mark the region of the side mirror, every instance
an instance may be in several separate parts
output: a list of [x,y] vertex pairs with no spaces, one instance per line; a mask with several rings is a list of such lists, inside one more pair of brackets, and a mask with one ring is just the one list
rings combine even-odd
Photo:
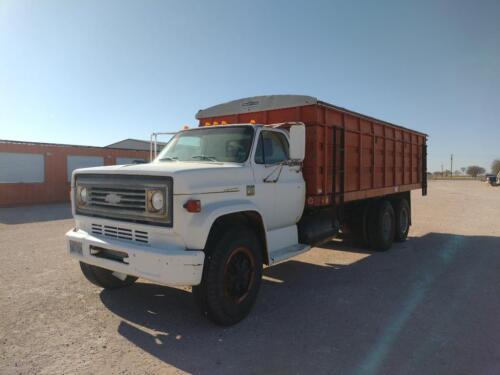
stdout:
[[305,125],[301,124],[302,125],[292,125],[289,130],[290,140],[290,147],[289,149],[290,159],[303,161],[305,156],[305,137],[306,133],[305,129]]

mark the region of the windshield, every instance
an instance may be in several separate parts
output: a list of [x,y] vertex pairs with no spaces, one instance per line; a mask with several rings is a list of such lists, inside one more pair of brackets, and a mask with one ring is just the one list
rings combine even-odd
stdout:
[[248,126],[228,127],[221,126],[184,131],[177,134],[165,147],[158,156],[157,161],[197,161],[201,160],[206,161],[229,162],[241,163],[245,162],[248,158],[253,138],[254,131],[252,127]]

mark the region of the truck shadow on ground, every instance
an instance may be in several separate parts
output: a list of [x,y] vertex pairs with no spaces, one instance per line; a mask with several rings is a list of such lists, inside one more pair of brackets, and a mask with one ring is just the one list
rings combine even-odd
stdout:
[[[217,327],[202,318],[196,309],[190,291],[140,282],[127,289],[101,292],[102,302],[114,313],[123,318],[118,327],[119,334],[148,353],[176,368],[192,373],[355,373],[366,374],[389,373],[456,373],[457,368],[464,373],[493,373],[500,368],[500,352],[496,341],[500,334],[498,315],[500,304],[499,285],[500,237],[466,236],[430,232],[426,236],[412,238],[384,253],[372,253],[351,264],[337,264],[333,261],[315,264],[292,260],[266,270],[257,304],[247,319],[230,328]],[[324,245],[323,249],[349,252],[362,250],[347,243],[334,242]]]
[[72,219],[71,207],[69,203],[63,203],[57,204],[38,205],[22,207],[14,207],[0,208],[0,224],[12,225],[60,220]]

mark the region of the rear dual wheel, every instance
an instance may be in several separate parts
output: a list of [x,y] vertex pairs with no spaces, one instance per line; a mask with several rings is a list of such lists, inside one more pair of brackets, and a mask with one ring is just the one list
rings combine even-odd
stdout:
[[408,202],[404,197],[396,200],[392,203],[387,200],[382,200],[374,202],[371,206],[369,210],[367,228],[368,241],[372,249],[378,251],[384,251],[389,249],[392,245],[393,241],[400,242],[405,241],[408,235],[410,223],[410,208]]
[[373,203],[370,209],[367,228],[368,240],[371,248],[376,251],[386,251],[391,247],[395,236],[395,213],[392,204],[386,200],[381,200]]
[[262,255],[259,241],[253,232],[242,227],[233,229],[221,234],[207,251],[201,284],[193,287],[193,294],[197,303],[201,310],[210,320],[219,325],[227,326],[235,324],[247,316],[254,304],[259,290],[262,274]]
[[356,245],[363,247],[369,247],[369,241],[367,231],[368,231],[367,226],[370,207],[368,204],[364,204],[355,208],[345,220],[342,229],[347,238],[351,239],[354,243]]
[[410,208],[408,202],[405,198],[401,198],[394,203],[395,219],[395,233],[394,240],[397,242],[401,242],[405,241],[408,235],[410,224]]

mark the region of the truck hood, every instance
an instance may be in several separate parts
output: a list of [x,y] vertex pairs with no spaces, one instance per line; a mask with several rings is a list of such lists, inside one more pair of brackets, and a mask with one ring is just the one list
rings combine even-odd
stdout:
[[174,183],[174,195],[185,194],[200,194],[212,192],[216,193],[238,189],[252,178],[251,172],[247,166],[240,164],[230,163],[196,162],[168,161],[166,162],[156,162],[145,164],[118,165],[77,169],[72,173],[77,174],[123,175],[164,176],[173,177]]

